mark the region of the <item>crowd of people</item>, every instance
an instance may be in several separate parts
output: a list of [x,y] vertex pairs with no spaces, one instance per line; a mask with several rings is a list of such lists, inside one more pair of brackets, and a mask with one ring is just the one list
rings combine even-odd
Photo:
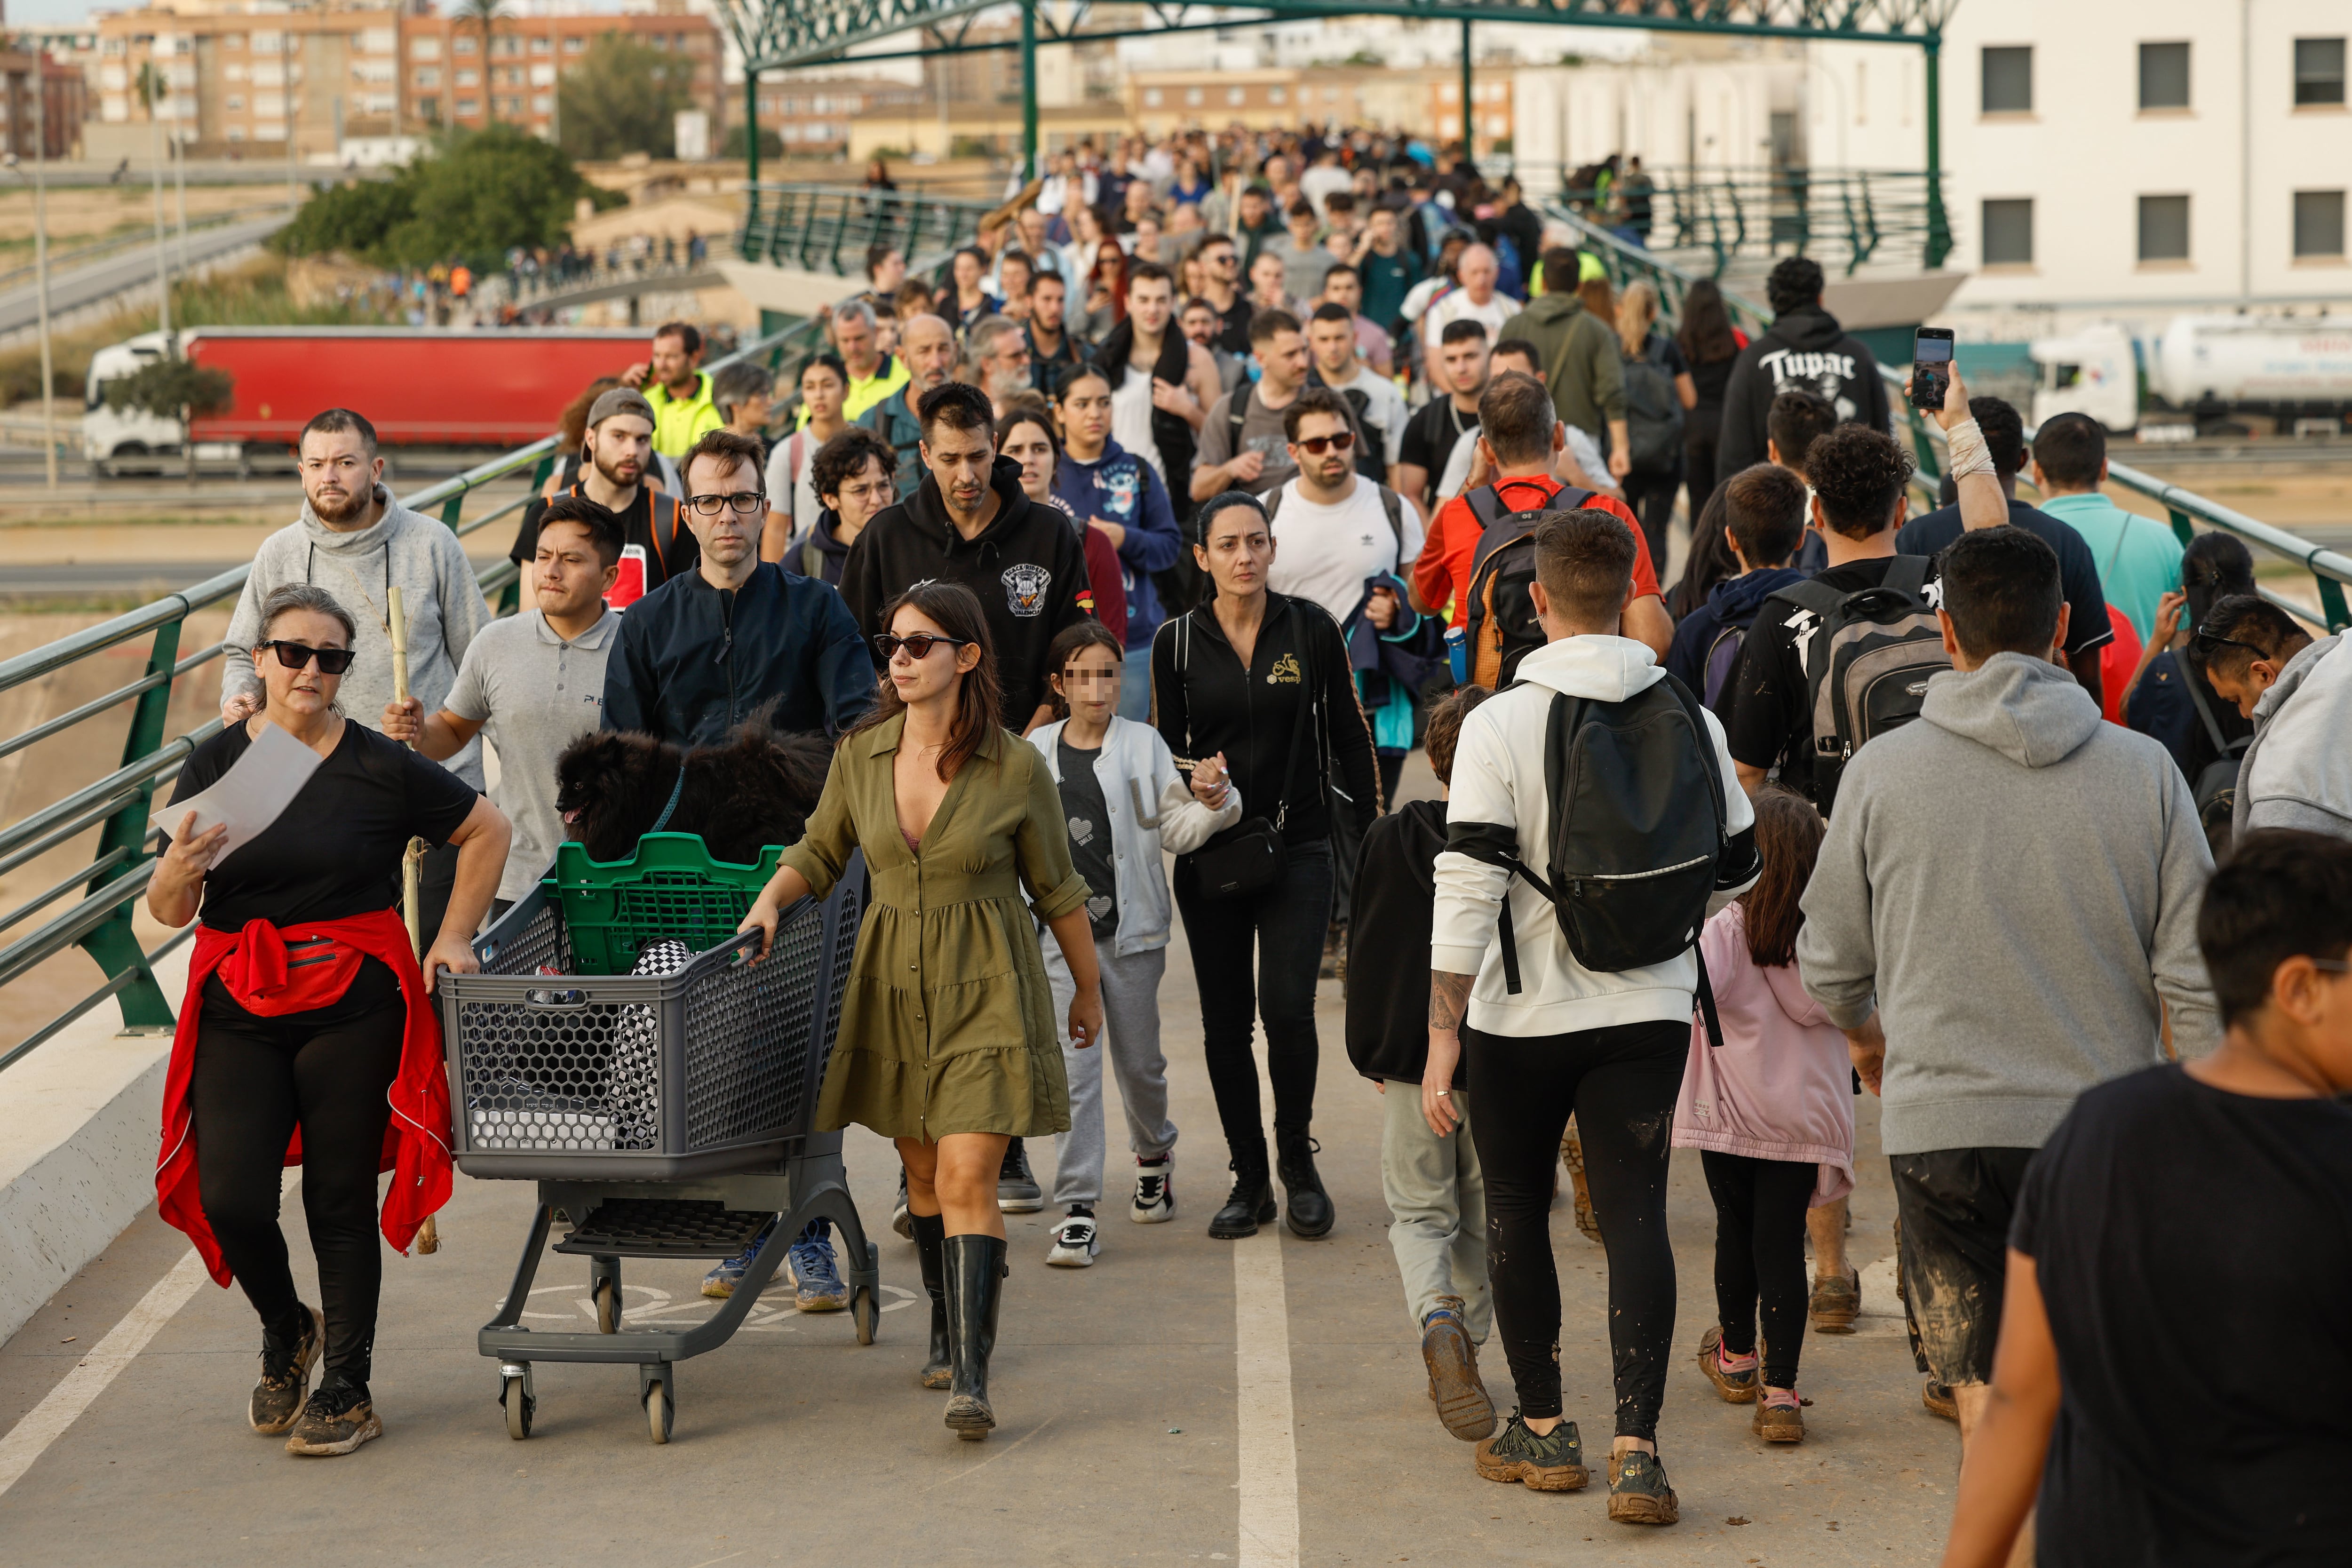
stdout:
[[[1047,1202],[1026,1141],[1053,1137],[1051,1266],[1092,1264],[1108,1187],[1145,1225],[1180,1213],[1159,985],[1181,922],[1225,1161],[1211,1237],[1328,1236],[1338,1218],[1318,1157],[1379,1163],[1398,1268],[1438,1417],[1492,1481],[1585,1488],[1549,1224],[1563,1153],[1609,1267],[1611,1519],[1676,1521],[1658,1428],[1676,1324],[1665,1194],[1672,1149],[1696,1149],[1715,1206],[1716,1322],[1695,1340],[1698,1374],[1770,1444],[1803,1441],[1805,1337],[1852,1331],[1861,1290],[1846,1256],[1858,1093],[1873,1094],[1898,1206],[1897,1267],[1927,1406],[1958,1419],[1965,1461],[1948,1562],[2048,1560],[2321,1561],[2352,1523],[2326,1479],[2352,1433],[2325,1393],[2342,1369],[2352,944],[2352,657],[2255,591],[2243,546],[2212,534],[2189,545],[2105,499],[2103,433],[2071,416],[2025,439],[2015,411],[1948,378],[1947,505],[1919,516],[1876,364],[1822,307],[1819,267],[1790,258],[1771,274],[1772,329],[1748,342],[1702,284],[1668,335],[1646,289],[1623,291],[1458,159],[1422,163],[1354,136],[1233,151],[1186,139],[1066,156],[932,281],[880,250],[788,391],[756,365],[706,372],[686,322],[566,416],[566,459],[521,522],[526,613],[493,625],[454,537],[390,498],[364,417],[331,409],[302,434],[303,515],[264,546],[230,630],[221,735],[195,751],[174,799],[214,781],[272,725],[327,759],[290,811],[231,860],[183,824],[149,896],[159,919],[204,921],[167,1110],[165,1208],[247,1292],[265,1331],[251,1423],[304,1454],[345,1453],[373,1436],[372,1164],[405,1172],[379,1224],[398,1247],[447,1192],[446,1106],[424,994],[552,855],[554,755],[599,726],[708,746],[761,723],[835,742],[824,795],[745,925],[832,886],[862,850],[873,889],[816,1121],[890,1137],[932,1326],[922,1373],[960,1436],[987,1435],[1009,1213]],[[1385,1096],[1381,1149],[1325,1150],[1316,1139],[1318,980],[1344,985],[1349,1063]],[[275,1221],[275,1167],[291,1135],[315,1152],[305,1194],[322,1304],[299,1300]],[[823,1224],[788,1241],[797,1304],[837,1310],[846,1298]],[[422,970],[386,926],[407,838],[426,839]],[[1106,1183],[1105,1053],[1123,1101],[1132,1186]],[[1499,1422],[1477,1350],[1499,1334],[1516,1407]],[[406,598],[409,695],[392,691],[389,599]],[[1669,586],[1667,530],[1684,489],[1692,542]],[[1444,796],[1396,804],[1417,748]],[[709,1294],[740,1282],[751,1254],[712,1270]]]

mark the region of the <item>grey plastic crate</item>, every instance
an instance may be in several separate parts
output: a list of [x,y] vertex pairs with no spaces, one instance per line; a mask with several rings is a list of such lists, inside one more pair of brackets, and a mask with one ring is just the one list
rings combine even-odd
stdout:
[[776,1168],[804,1139],[837,1025],[864,900],[865,877],[858,862],[822,904],[806,899],[783,912],[773,952],[758,964],[747,961],[755,935],[710,949],[668,975],[574,975],[559,902],[534,889],[475,943],[481,973],[443,976],[439,987],[453,1090],[457,1165],[475,1177],[554,1180],[672,1180]]

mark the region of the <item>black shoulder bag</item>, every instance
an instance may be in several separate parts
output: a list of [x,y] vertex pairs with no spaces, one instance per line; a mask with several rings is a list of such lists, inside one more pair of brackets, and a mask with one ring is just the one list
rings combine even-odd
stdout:
[[[1289,752],[1273,820],[1255,814],[1216,836],[1188,858],[1203,897],[1221,900],[1252,896],[1279,880],[1286,866],[1286,853],[1282,833],[1299,753],[1312,739],[1307,726],[1317,699],[1308,639],[1303,633],[1299,639],[1302,692]],[[1180,682],[1188,679],[1190,639],[1196,610],[1188,614],[1178,625],[1176,668]],[[1186,751],[1193,752],[1189,717],[1192,707],[1188,689]]]

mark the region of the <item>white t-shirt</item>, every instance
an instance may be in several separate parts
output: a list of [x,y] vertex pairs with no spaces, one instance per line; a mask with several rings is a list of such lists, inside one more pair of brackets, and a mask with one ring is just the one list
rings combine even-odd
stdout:
[[1435,492],[1440,505],[1460,494],[1475,461],[1480,427],[1474,422],[1454,446],[1445,468],[1440,476]]
[[1522,309],[1520,303],[1497,291],[1482,306],[1472,301],[1466,289],[1456,289],[1430,304],[1422,320],[1423,337],[1428,354],[1433,361],[1441,352],[1443,329],[1456,320],[1475,320],[1486,327],[1489,350],[1500,340],[1503,324]]
[[[803,430],[793,433],[772,445],[763,481],[772,510],[789,511],[795,537],[804,534],[814,526],[822,505],[813,485],[814,458],[819,445]],[[777,504],[789,495],[789,506]]]
[[1315,600],[1343,624],[1363,598],[1365,579],[1385,572],[1402,576],[1422,548],[1424,529],[1411,505],[1401,508],[1402,550],[1376,484],[1358,476],[1349,497],[1337,505],[1314,504],[1302,498],[1296,478],[1282,486],[1272,525],[1277,548],[1266,584],[1273,591]]
[[1360,363],[1350,379],[1336,382],[1326,379],[1334,391],[1361,393],[1367,400],[1366,417],[1382,443],[1382,462],[1391,468],[1401,461],[1401,444],[1410,416],[1402,394],[1391,379],[1377,374]]

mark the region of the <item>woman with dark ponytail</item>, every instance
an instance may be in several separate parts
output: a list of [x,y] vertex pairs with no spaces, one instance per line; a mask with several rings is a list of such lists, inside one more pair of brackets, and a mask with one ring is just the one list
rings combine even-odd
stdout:
[[887,664],[875,710],[842,739],[817,810],[743,922],[772,942],[782,910],[803,897],[824,898],[862,848],[873,885],[814,1123],[823,1131],[860,1124],[895,1141],[907,1173],[910,1219],[932,1308],[931,1349],[921,1384],[952,1390],[944,1420],[961,1438],[980,1440],[996,1425],[986,1386],[1007,1257],[997,1185],[1009,1138],[1055,1134],[1070,1127],[1066,1084],[1034,915],[1050,929],[1075,984],[1066,1029],[1076,1049],[1097,1044],[1104,1017],[1086,882],[1073,868],[1058,790],[1043,757],[999,724],[999,679],[980,601],[962,584],[925,582],[888,604],[875,645]]

